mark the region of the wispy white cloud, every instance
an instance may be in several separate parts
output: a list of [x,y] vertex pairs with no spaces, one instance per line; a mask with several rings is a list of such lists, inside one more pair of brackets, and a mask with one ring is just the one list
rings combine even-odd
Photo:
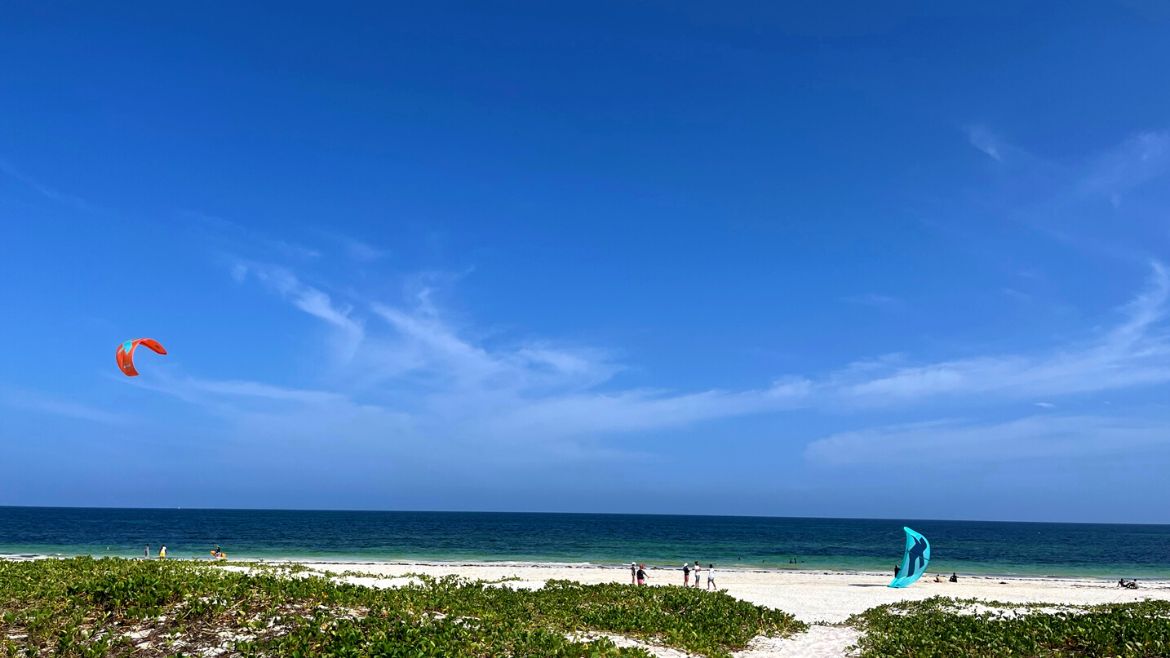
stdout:
[[978,182],[966,189],[950,190],[928,201],[937,205],[931,225],[960,237],[966,249],[976,250],[987,259],[1002,261],[1005,255],[1001,243],[984,240],[989,233],[978,227],[999,228],[1024,227],[1028,231],[1018,236],[1022,242],[1039,237],[1060,246],[1095,257],[1105,256],[1134,266],[1153,258],[1165,258],[1165,250],[1157,247],[1165,221],[1165,210],[1170,188],[1170,130],[1152,130],[1130,135],[1108,148],[1076,154],[1062,152],[1059,156],[1030,151],[1002,138],[986,126],[965,128],[969,144],[997,162]]
[[804,406],[809,402],[810,384],[802,379],[780,382],[759,390],[735,391],[712,390],[694,393],[677,393],[633,390],[613,393],[587,392],[546,397],[515,405],[486,420],[487,426],[493,434],[508,436],[526,436],[597,435],[689,426],[699,422],[779,411]]
[[348,342],[347,353],[351,353],[360,343],[364,335],[363,325],[351,316],[352,308],[335,304],[329,295],[317,288],[302,283],[299,278],[286,268],[243,261],[237,261],[232,264],[231,275],[238,282],[244,282],[249,276],[253,276],[264,285],[292,303],[297,309],[322,320],[342,331]]
[[805,449],[805,456],[809,461],[838,466],[848,465],[935,464],[942,462],[984,463],[1056,457],[1064,458],[1091,455],[1127,454],[1138,448],[1154,446],[1170,447],[1170,436],[1162,422],[1094,416],[1044,416],[1033,416],[997,423],[945,420],[873,428],[839,433],[812,441]]
[[302,264],[319,260],[322,256],[322,252],[316,248],[284,238],[277,238],[258,230],[220,216],[190,209],[177,210],[177,215],[191,227],[202,233],[205,238],[214,243],[219,243],[223,250],[229,252],[241,251],[254,254],[256,258],[268,258],[294,262]]
[[997,161],[1003,161],[1002,149],[1004,148],[1001,141],[998,137],[985,127],[981,126],[973,126],[967,128],[967,135],[969,143],[976,149],[988,156]]
[[410,371],[427,373],[435,383],[454,385],[462,389],[479,386],[498,390],[568,389],[585,387],[604,382],[621,369],[602,350],[586,348],[578,349],[543,343],[524,342],[518,345],[489,349],[463,338],[435,309],[426,294],[419,294],[419,305],[411,309],[397,308],[378,303],[372,305],[373,312],[387,324],[392,332],[380,345],[377,357],[392,366],[392,372],[403,373]]
[[842,301],[853,304],[878,308],[889,308],[901,306],[903,303],[901,299],[888,295],[873,293],[849,296],[842,298]]
[[1124,388],[1170,381],[1170,341],[1164,328],[1170,289],[1170,276],[1164,266],[1154,262],[1149,286],[1125,307],[1125,320],[1099,338],[1076,345],[1060,346],[1043,355],[1028,354],[984,356],[899,368],[887,374],[875,374],[871,371],[859,379],[853,371],[837,376],[833,387],[844,400],[870,405],[886,405],[921,400],[929,397],[963,395],[996,395],[1006,397],[1054,396]]
[[314,260],[321,257],[321,253],[319,250],[283,240],[274,240],[269,243],[278,253],[296,260]]
[[[762,388],[735,390],[667,391],[621,387],[614,382],[623,368],[605,350],[561,346],[545,341],[486,342],[473,340],[454,326],[434,304],[428,288],[415,289],[405,306],[374,302],[355,308],[339,308],[321,291],[306,285],[286,269],[248,264],[248,273],[301,310],[331,325],[360,335],[361,357],[345,364],[349,393],[342,399],[324,399],[324,393],[288,393],[247,382],[191,385],[196,390],[260,395],[325,406],[367,397],[374,408],[389,396],[395,400],[395,412],[408,415],[412,425],[438,436],[490,435],[500,440],[592,436],[685,426],[713,420],[803,408],[834,410],[844,408],[909,408],[949,399],[976,405],[1009,400],[1026,401],[1170,382],[1170,343],[1165,324],[1170,286],[1170,274],[1162,264],[1153,264],[1149,285],[1120,310],[1122,318],[1113,328],[1078,343],[1059,345],[1039,354],[999,354],[914,365],[904,354],[863,360],[821,376],[789,376]],[[369,322],[358,318],[363,308],[371,315]]]
[[1020,303],[1029,303],[1033,301],[1032,295],[1011,287],[1004,287],[1000,289],[1004,295],[1013,300]]
[[354,237],[333,231],[319,231],[320,235],[338,244],[348,258],[359,263],[366,264],[378,261],[390,255],[390,251]]
[[1140,133],[1126,140],[1122,144],[1100,156],[1092,162],[1078,185],[1082,193],[1103,195],[1109,198],[1115,205],[1120,202],[1121,196],[1150,181],[1170,174],[1170,131]]
[[249,381],[233,380],[217,381],[188,378],[179,383],[188,387],[190,391],[218,396],[251,398],[272,401],[317,404],[333,404],[347,400],[344,395],[334,392],[287,388]]
[[87,212],[94,212],[98,210],[95,206],[88,201],[77,196],[62,192],[27,175],[5,160],[0,158],[0,173],[22,184],[37,194],[54,202]]

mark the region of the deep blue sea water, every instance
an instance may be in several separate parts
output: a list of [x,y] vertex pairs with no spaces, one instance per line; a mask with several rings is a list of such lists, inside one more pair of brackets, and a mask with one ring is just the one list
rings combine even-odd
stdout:
[[788,569],[887,571],[902,556],[905,524],[929,537],[932,547],[931,571],[1005,575],[1170,578],[1170,525],[1129,525],[690,516],[508,513],[109,509],[0,507],[0,555],[79,555],[141,557],[146,543],[154,552],[165,543],[172,558],[205,558],[217,543],[234,559],[306,558],[345,561],[496,561],[619,564],[635,561],[669,567],[693,560],[729,567]]

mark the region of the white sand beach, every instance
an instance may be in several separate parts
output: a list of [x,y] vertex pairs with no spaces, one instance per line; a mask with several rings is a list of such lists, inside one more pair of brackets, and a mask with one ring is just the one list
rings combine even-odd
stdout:
[[[738,657],[748,658],[845,656],[858,635],[848,627],[832,625],[875,606],[905,600],[916,600],[938,595],[1014,603],[1046,603],[1057,606],[1129,602],[1152,598],[1170,600],[1170,581],[1141,581],[1139,590],[1124,589],[1109,581],[1079,579],[975,577],[963,576],[955,583],[934,581],[931,573],[907,589],[889,589],[889,575],[872,573],[738,570],[716,569],[717,585],[731,595],[754,603],[786,611],[813,625],[807,633],[783,640],[760,638]],[[411,574],[456,575],[470,579],[503,581],[503,586],[537,588],[553,578],[585,583],[630,582],[629,567],[612,567],[563,565],[495,564],[305,563],[315,571],[339,575],[351,571],[341,579],[351,583],[377,587],[391,587],[408,582]],[[683,577],[678,569],[649,569],[650,586],[680,585]],[[684,655],[672,650],[655,650],[663,658]],[[705,573],[700,582],[706,587]]]

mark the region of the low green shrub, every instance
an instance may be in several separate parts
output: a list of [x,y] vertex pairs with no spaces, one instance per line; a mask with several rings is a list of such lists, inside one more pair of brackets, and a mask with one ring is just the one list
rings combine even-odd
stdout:
[[1047,606],[1004,604],[936,597],[920,601],[884,605],[854,616],[847,622],[865,632],[858,644],[862,658],[902,656],[920,658],[941,657],[1065,657],[1108,656],[1122,658],[1140,658],[1170,655],[1170,601],[1158,601],[1092,606],[1075,606],[1054,611]]
[[513,589],[492,583],[420,576],[416,582],[399,588],[380,589],[342,583],[297,569],[261,566],[244,572],[200,562],[78,558],[0,563],[0,656],[195,656],[209,649],[250,657],[287,656],[384,657],[490,656],[590,658],[650,656],[640,648],[620,647],[598,634],[611,633],[638,638],[706,656],[725,657],[759,634],[782,636],[805,628],[790,615],[740,601],[724,594],[674,587],[637,587],[617,584],[585,585],[557,580],[538,590]]

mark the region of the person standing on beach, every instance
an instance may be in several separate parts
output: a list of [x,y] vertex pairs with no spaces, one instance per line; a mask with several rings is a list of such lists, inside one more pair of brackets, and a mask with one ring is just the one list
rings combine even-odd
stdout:
[[150,546],[149,544],[145,546],[144,553],[144,559],[149,559],[150,555]]
[[637,573],[637,564],[632,562],[630,566],[631,574],[631,584],[633,585],[637,584],[636,571]]
[[716,588],[715,581],[715,577],[714,573],[713,564],[709,563],[707,571],[707,590],[709,591],[714,588]]
[[161,560],[165,560],[167,556],[167,547],[164,545],[162,545],[159,552],[159,559]]
[[700,566],[699,561],[695,560],[692,570],[694,578],[694,587],[698,589],[700,582],[700,573],[701,569]]
[[691,571],[689,563],[684,562],[683,570],[684,578],[684,587],[689,587],[690,571]]
[[644,565],[638,565],[636,572],[636,584],[640,586],[644,585],[647,578]]

